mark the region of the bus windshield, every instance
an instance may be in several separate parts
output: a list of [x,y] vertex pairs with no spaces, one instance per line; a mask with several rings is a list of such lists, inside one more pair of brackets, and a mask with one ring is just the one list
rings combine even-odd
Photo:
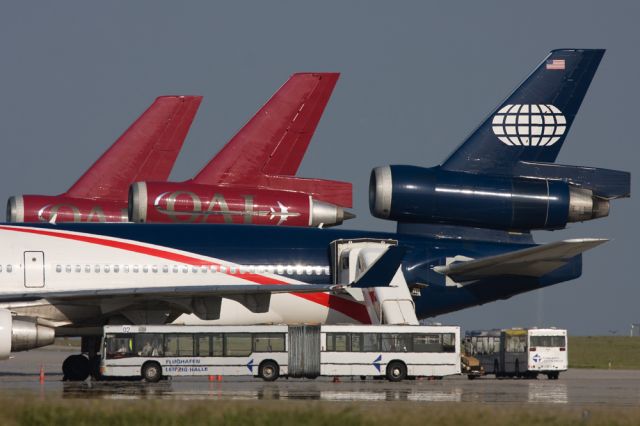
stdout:
[[566,347],[566,340],[565,336],[548,336],[539,335],[535,336],[530,336],[530,347]]

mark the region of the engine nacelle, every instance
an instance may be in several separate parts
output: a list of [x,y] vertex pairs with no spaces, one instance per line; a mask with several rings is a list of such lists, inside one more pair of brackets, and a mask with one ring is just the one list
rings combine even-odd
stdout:
[[124,222],[128,221],[126,201],[104,200],[97,200],[58,196],[21,195],[9,197],[7,204],[7,222],[21,223],[44,222],[54,221],[58,223],[63,222]]
[[372,171],[369,192],[370,210],[373,215],[380,218],[403,222],[452,224],[506,230],[557,229],[565,227],[567,223],[594,219],[609,215],[609,202],[594,195],[591,190],[576,187],[560,180],[556,180],[484,175],[445,171],[439,168],[423,168],[412,166],[385,166],[376,168]]
[[259,189],[251,187],[227,186],[215,186],[185,183],[157,182],[137,182],[131,185],[129,193],[129,219],[133,222],[160,223],[222,223],[296,226],[332,226],[341,224],[345,220],[353,216],[339,206],[316,200],[308,194],[294,191]]
[[11,352],[19,352],[53,344],[55,337],[55,332],[53,328],[38,324],[36,319],[24,317],[13,317],[10,311],[5,309],[0,309],[0,359],[8,359]]

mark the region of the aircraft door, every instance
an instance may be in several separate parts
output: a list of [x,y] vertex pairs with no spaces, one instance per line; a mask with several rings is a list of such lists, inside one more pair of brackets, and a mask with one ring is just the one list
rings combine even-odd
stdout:
[[45,286],[44,263],[44,252],[40,251],[24,251],[24,286],[30,288],[40,288]]

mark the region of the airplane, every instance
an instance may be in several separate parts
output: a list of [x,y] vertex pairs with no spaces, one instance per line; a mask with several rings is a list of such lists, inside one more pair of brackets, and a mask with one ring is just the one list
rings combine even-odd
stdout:
[[339,77],[339,73],[298,73],[292,75],[288,80],[203,169],[192,178],[184,182],[142,181],[133,183],[129,195],[129,219],[133,222],[158,223],[227,223],[290,226],[336,226],[355,215],[343,209],[352,207],[352,188],[350,183],[321,179],[306,179],[295,176],[303,157]]
[[376,216],[397,222],[396,233],[330,229],[222,224],[0,224],[0,359],[13,352],[50,344],[55,336],[82,336],[82,353],[66,359],[62,370],[69,380],[85,380],[95,362],[102,324],[144,324],[366,323],[413,324],[422,319],[502,299],[578,278],[582,271],[582,253],[604,243],[604,239],[584,238],[537,245],[530,231],[562,229],[569,223],[607,217],[611,200],[630,196],[630,174],[626,172],[554,163],[605,51],[590,49],[553,50],[523,83],[497,107],[446,161],[436,167],[388,166],[373,168],[370,183],[370,211]]
[[41,195],[22,195],[9,197],[7,204],[7,222],[128,222],[127,198],[129,186],[136,180],[147,179],[163,180],[167,179],[202,100],[201,96],[160,96],[150,106],[76,182],[65,192],[57,196]]

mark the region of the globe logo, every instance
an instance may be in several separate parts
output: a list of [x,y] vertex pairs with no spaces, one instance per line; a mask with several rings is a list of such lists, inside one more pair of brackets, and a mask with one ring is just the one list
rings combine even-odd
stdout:
[[553,105],[547,104],[509,104],[500,109],[493,117],[492,126],[493,131],[500,141],[509,146],[550,146],[556,143],[566,131],[566,120],[559,109]]

